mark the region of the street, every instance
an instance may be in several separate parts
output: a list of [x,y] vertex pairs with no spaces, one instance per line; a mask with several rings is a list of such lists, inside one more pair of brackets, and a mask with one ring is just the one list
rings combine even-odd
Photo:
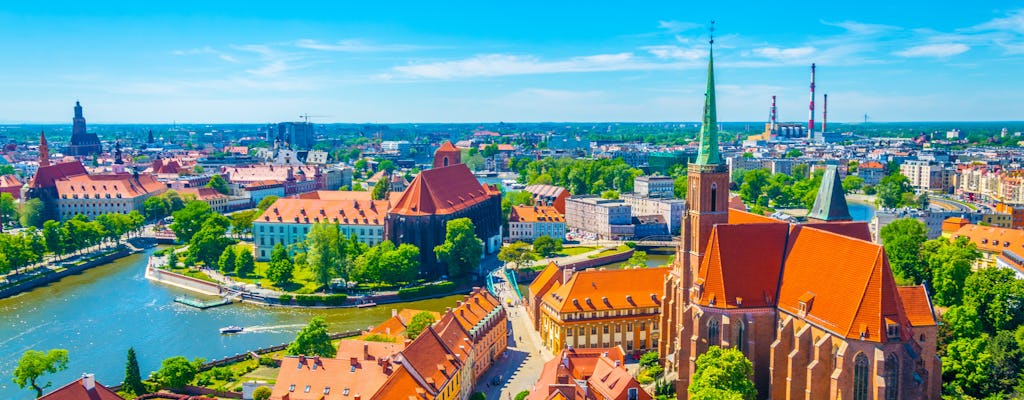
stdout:
[[[518,392],[530,390],[539,377],[544,363],[553,358],[552,352],[542,347],[539,333],[534,330],[524,307],[518,298],[515,291],[499,270],[495,274],[495,289],[506,308],[512,327],[512,332],[509,337],[506,355],[495,363],[478,381],[475,390],[485,393],[487,399],[513,399]],[[500,376],[500,386],[491,385],[495,376]],[[507,306],[511,302],[512,306]]]

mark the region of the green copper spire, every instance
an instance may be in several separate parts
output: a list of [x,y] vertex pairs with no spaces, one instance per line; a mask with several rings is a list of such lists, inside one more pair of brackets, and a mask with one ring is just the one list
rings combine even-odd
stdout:
[[[713,56],[713,37],[708,41],[712,48],[709,48],[709,59],[707,81],[703,119],[700,135],[700,146],[698,155],[696,160],[696,164],[701,165],[722,165],[722,160],[719,151],[714,79]],[[713,32],[713,20],[711,31]]]

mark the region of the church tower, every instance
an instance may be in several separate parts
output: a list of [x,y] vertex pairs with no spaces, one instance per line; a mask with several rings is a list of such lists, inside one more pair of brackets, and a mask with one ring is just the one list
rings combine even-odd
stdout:
[[48,144],[43,131],[41,131],[40,136],[40,143],[38,148],[39,156],[39,167],[45,167],[50,166],[50,157],[49,153]]
[[461,151],[453,145],[450,141],[446,141],[435,151],[433,167],[434,169],[441,168],[461,163]]

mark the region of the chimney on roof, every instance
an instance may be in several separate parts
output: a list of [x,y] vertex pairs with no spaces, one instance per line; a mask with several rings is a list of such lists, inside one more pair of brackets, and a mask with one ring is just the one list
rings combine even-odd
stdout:
[[353,400],[361,400],[361,395],[359,394],[355,394],[353,398]]
[[357,366],[358,364],[358,358],[356,357],[350,357],[350,365],[353,366]]
[[93,391],[95,388],[95,379],[94,374],[86,373],[82,373],[81,383],[85,390],[89,391]]
[[364,342],[363,351],[363,353],[364,359],[368,360],[370,359],[369,352],[369,346],[368,342]]

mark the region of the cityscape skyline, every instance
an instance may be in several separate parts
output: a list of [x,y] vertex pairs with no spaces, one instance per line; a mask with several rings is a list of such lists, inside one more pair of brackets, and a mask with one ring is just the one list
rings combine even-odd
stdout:
[[720,121],[767,121],[771,95],[777,95],[780,121],[806,121],[811,62],[817,63],[817,120],[821,119],[822,94],[830,94],[829,121],[858,122],[867,114],[870,121],[1020,121],[1015,107],[1024,97],[1012,84],[1024,53],[1024,10],[991,1],[966,9],[926,7],[922,2],[885,4],[885,14],[862,10],[811,9],[783,4],[753,13],[722,14],[720,9],[703,5],[662,4],[631,10],[597,6],[586,9],[560,4],[526,4],[517,10],[477,4],[402,4],[384,10],[367,4],[320,4],[303,7],[255,4],[244,8],[195,2],[177,12],[134,3],[76,6],[68,1],[48,5],[12,4],[0,13],[0,41],[15,61],[0,67],[5,97],[0,103],[0,123],[66,123],[73,101],[80,100],[89,111],[91,123],[257,123],[317,115],[312,122],[470,122],[699,121],[701,109],[709,20],[717,20],[716,47]]

